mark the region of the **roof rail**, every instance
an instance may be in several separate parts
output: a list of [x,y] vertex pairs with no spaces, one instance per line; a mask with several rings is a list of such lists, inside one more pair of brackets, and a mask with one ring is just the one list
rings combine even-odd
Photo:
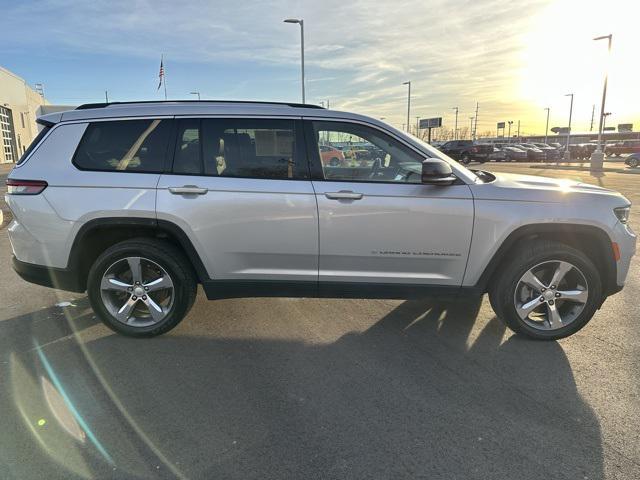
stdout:
[[325,107],[317,105],[298,103],[262,101],[247,101],[225,100],[162,100],[158,101],[129,101],[123,102],[93,103],[83,104],[77,107],[76,110],[103,108],[114,105],[154,104],[177,103],[189,103],[198,104],[202,103],[206,104],[210,103],[217,104],[251,104],[274,105],[284,105],[292,107],[321,109]]

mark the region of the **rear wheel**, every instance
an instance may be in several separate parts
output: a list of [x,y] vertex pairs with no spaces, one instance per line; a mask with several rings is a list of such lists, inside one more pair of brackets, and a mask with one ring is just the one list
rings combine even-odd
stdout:
[[196,291],[196,284],[193,270],[182,252],[169,243],[153,239],[137,239],[119,243],[104,251],[94,263],[89,273],[87,289],[91,305],[96,314],[107,326],[121,334],[136,337],[149,337],[159,335],[172,329],[183,319],[195,301]]
[[635,168],[639,166],[640,164],[640,159],[636,157],[632,157],[627,160],[627,164],[632,168]]
[[462,155],[461,159],[461,163],[465,165],[467,165],[471,163],[471,157],[467,154],[466,153]]
[[580,251],[561,243],[550,241],[540,241],[528,245],[518,250],[510,261],[499,274],[499,279],[490,292],[491,305],[498,316],[515,332],[535,339],[552,340],[563,338],[576,332],[586,325],[598,308],[602,290],[600,276],[594,264]]
[[336,157],[334,157],[330,159],[329,164],[331,166],[339,166],[340,164],[340,160]]

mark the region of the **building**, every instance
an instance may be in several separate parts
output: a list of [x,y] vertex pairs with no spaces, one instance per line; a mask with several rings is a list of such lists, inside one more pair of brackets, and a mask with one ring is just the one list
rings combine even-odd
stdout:
[[0,163],[15,163],[38,133],[38,128],[35,121],[37,116],[41,114],[39,108],[48,103],[43,96],[30,87],[24,80],[6,69],[0,67],[0,134],[2,141],[0,148]]

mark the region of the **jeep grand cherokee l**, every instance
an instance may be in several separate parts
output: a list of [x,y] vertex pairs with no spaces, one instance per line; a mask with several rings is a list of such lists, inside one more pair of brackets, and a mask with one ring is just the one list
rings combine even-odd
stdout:
[[[112,329],[130,336],[153,336],[169,331],[187,314],[194,301],[198,282],[209,299],[251,296],[294,296],[400,298],[443,294],[476,295],[488,292],[495,313],[515,332],[539,339],[559,339],[582,329],[607,297],[623,288],[637,239],[627,223],[631,203],[619,193],[582,183],[529,176],[472,172],[423,142],[373,118],[306,105],[247,102],[205,101],[95,104],[41,117],[42,133],[9,175],[6,201],[14,214],[8,230],[12,246],[14,269],[27,281],[77,292],[86,291],[95,313]],[[371,162],[333,165],[322,161],[319,145],[337,145],[347,141],[384,153]]]

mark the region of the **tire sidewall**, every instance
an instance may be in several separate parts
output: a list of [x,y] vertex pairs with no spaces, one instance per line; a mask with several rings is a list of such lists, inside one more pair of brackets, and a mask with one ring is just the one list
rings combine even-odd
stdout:
[[[189,282],[184,277],[184,270],[177,259],[165,254],[151,242],[142,242],[127,242],[113,246],[100,255],[91,268],[88,276],[87,289],[89,300],[93,309],[98,316],[108,327],[117,332],[128,336],[139,337],[145,337],[154,336],[170,330],[180,322],[190,307],[189,294]],[[174,295],[173,304],[169,312],[163,320],[159,323],[143,327],[133,327],[122,323],[109,313],[102,300],[100,284],[103,275],[108,268],[119,260],[131,256],[141,257],[155,262],[165,270],[170,277],[174,286]]]
[[[561,248],[532,256],[527,262],[507,268],[500,284],[499,303],[498,308],[499,314],[511,329],[532,338],[552,340],[566,337],[578,331],[588,323],[599,307],[602,289],[600,276],[595,266],[581,253],[572,249],[566,249]],[[589,291],[589,297],[582,311],[575,320],[566,326],[557,330],[549,331],[538,330],[528,325],[519,317],[514,304],[515,290],[520,279],[526,271],[538,264],[548,261],[560,261],[560,260],[568,262],[578,268],[585,277]]]

